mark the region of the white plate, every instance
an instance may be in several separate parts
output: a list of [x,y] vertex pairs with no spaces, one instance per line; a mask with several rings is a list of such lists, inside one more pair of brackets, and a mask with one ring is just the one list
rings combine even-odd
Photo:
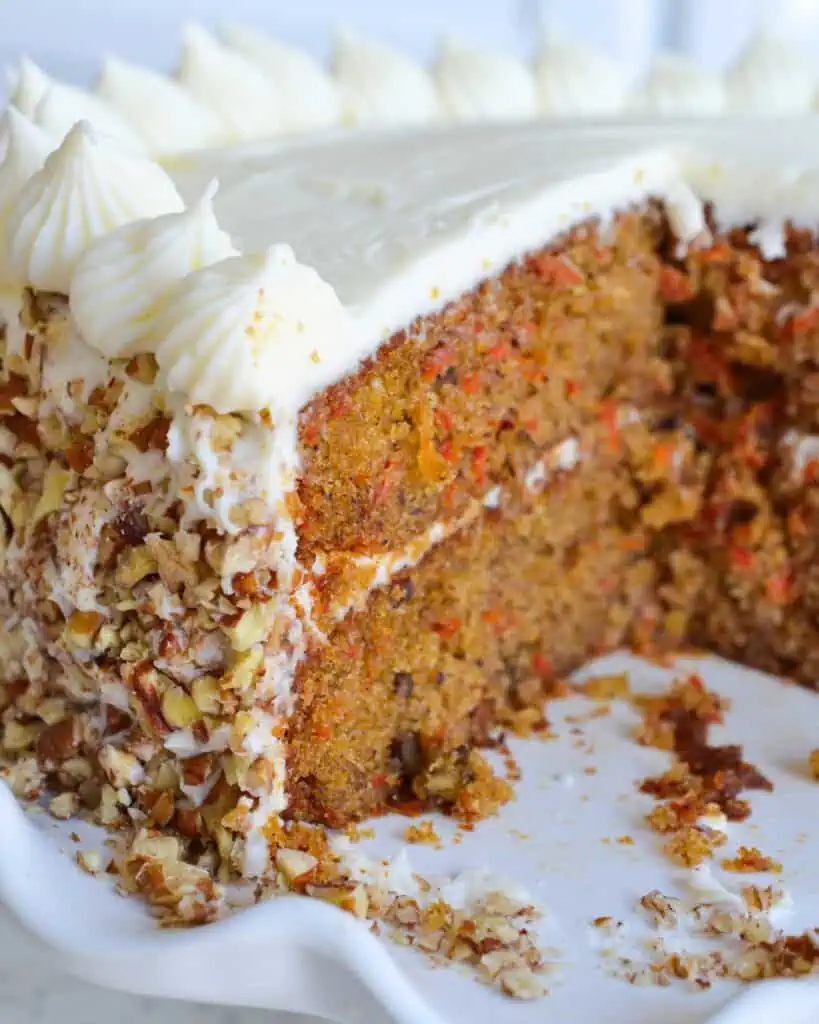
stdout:
[[[642,822],[653,801],[637,792],[635,782],[668,766],[666,754],[639,746],[630,738],[637,718],[630,705],[614,704],[611,715],[577,725],[565,719],[590,709],[586,701],[574,698],[548,705],[558,739],[512,742],[523,773],[515,802],[453,844],[454,827],[448,821],[436,821],[444,849],[413,846],[410,856],[417,871],[435,877],[483,867],[525,885],[545,909],[542,938],[560,951],[560,969],[546,998],[528,1005],[509,1002],[455,969],[431,970],[420,955],[378,939],[351,917],[315,901],[291,897],[239,912],[230,919],[193,931],[159,931],[138,902],[117,896],[106,882],[84,875],[74,863],[70,830],[42,813],[23,813],[5,788],[0,787],[0,898],[45,945],[55,964],[103,985],[143,994],[317,1014],[353,1024],[390,1020],[407,1024],[473,1024],[478,1021],[518,1024],[599,1020],[619,1024],[703,1024],[737,996],[735,984],[721,981],[705,992],[692,992],[684,986],[638,988],[611,977],[591,919],[608,914],[625,921],[636,942],[642,932],[633,906],[651,888],[686,896],[686,882],[659,852],[659,840]],[[735,702],[724,727],[714,730],[714,742],[741,742],[748,758],[773,780],[775,793],[752,793],[753,814],[749,822],[729,826],[727,852],[741,844],[754,845],[784,863],[783,881],[795,904],[782,925],[792,932],[819,924],[819,860],[816,851],[819,786],[806,771],[809,751],[819,745],[819,696],[715,659],[680,662],[674,671],[699,670],[709,685]],[[762,1021],[774,1013],[791,1023],[819,1019],[819,986],[809,982],[756,985],[719,1022]],[[672,673],[617,654],[594,663],[585,674],[629,670],[634,691],[665,687]],[[361,845],[369,853],[386,857],[400,850],[407,819],[392,817],[379,821],[377,838]],[[723,875],[728,889],[748,879]],[[622,835],[632,836],[635,845],[617,844]],[[82,846],[91,845],[93,832],[85,831]]]

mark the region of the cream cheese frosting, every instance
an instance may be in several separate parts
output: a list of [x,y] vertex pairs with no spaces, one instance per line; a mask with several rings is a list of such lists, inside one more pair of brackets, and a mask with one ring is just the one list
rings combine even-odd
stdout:
[[805,112],[811,108],[819,77],[814,63],[810,61],[799,47],[767,29],[753,37],[726,73],[725,84],[729,109],[737,113],[792,114]]
[[198,201],[185,210],[129,223],[99,238],[80,259],[72,277],[69,290],[71,311],[86,341],[108,358],[127,357],[150,349],[152,318],[175,285],[191,272],[237,254],[229,237],[218,225],[212,208],[216,187],[213,182]]
[[220,413],[269,411],[275,420],[292,416],[309,397],[339,375],[347,361],[350,347],[351,323],[333,288],[324,282],[312,268],[299,263],[288,245],[274,245],[261,253],[232,257],[188,275],[170,296],[153,323],[156,357],[169,389],[183,394],[191,403],[208,405]]
[[[33,123],[14,107],[10,107],[5,111],[0,127],[0,143],[3,153],[3,158],[0,164],[0,241],[8,236],[8,221],[19,200],[20,193],[33,175],[40,170],[53,147],[52,141],[42,129]],[[0,248],[0,288],[14,287],[15,277],[10,268],[5,243]]]
[[549,117],[576,117],[613,116],[622,112],[626,100],[627,84],[622,69],[613,61],[592,49],[572,43],[554,40],[545,42],[538,55],[534,67],[535,82],[540,113]]
[[35,118],[38,104],[51,86],[51,81],[48,75],[32,60],[26,56],[22,56],[15,67],[10,70],[8,77],[10,105],[14,106],[31,119]]
[[183,50],[178,76],[180,82],[218,117],[231,141],[259,138],[274,134],[281,128],[281,103],[272,82],[260,69],[237,51],[226,47],[200,25],[190,23],[183,32]]
[[530,69],[521,62],[508,55],[475,49],[457,39],[450,37],[444,40],[435,68],[435,77],[444,116],[449,120],[462,122],[518,120],[533,118],[537,115],[537,100],[534,78]]
[[216,114],[177,81],[153,70],[113,57],[107,57],[103,63],[97,90],[100,96],[120,112],[134,127],[145,142],[152,155],[163,157],[177,152],[214,146],[225,140],[227,132]]
[[7,222],[6,243],[9,267],[16,280],[41,290],[68,293],[72,274],[79,259],[95,239],[134,219],[161,214],[181,209],[182,202],[171,180],[159,166],[146,159],[122,149],[115,142],[99,137],[89,123],[81,121],[70,131],[61,145],[46,159],[43,168],[33,175],[22,189]]
[[439,114],[438,102],[432,80],[426,71],[402,53],[345,28],[338,33],[333,61],[334,76],[340,93],[342,123],[356,126],[423,124],[436,119]]
[[96,128],[128,147],[138,151],[144,150],[144,144],[139,134],[102,98],[75,86],[53,80],[29,58],[23,58],[20,62],[16,78],[16,83],[11,95],[11,105],[15,106],[49,133],[61,139],[78,120],[89,120]]
[[339,123],[341,115],[341,100],[338,88],[329,73],[307,53],[255,30],[237,25],[229,25],[223,31],[224,42],[256,65],[272,80],[280,97],[282,126],[285,131],[300,132],[330,127]]
[[726,105],[725,87],[719,77],[707,74],[691,62],[676,54],[664,53],[656,57],[648,73],[631,98],[629,108],[636,113],[665,116],[714,116],[724,112]]

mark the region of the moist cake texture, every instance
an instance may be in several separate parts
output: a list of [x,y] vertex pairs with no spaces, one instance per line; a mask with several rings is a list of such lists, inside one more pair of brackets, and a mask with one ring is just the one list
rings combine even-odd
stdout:
[[60,141],[11,108],[5,116],[0,188],[4,336],[0,412],[0,502],[5,530],[0,606],[3,615],[0,753],[15,793],[61,792],[60,812],[86,812],[144,844],[145,829],[180,837],[181,862],[226,879],[276,876],[279,851],[318,824],[341,827],[407,800],[478,818],[510,796],[478,753],[502,728],[537,729],[543,699],[589,657],[624,644],[655,652],[695,643],[812,685],[816,682],[814,521],[817,513],[817,257],[810,146],[770,124],[770,149],[795,161],[786,173],[745,160],[745,125],[675,129],[660,148],[644,149],[645,130],[556,132],[539,126],[422,132],[200,154],[176,163],[171,172],[79,123]]

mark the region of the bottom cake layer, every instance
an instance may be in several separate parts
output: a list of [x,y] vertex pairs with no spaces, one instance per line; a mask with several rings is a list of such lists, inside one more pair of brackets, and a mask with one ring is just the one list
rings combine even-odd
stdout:
[[654,570],[644,555],[648,542],[646,526],[641,525],[634,480],[619,451],[605,444],[586,462],[551,481],[544,492],[519,508],[489,510],[467,530],[437,547],[417,569],[371,597],[366,612],[352,617],[337,630],[329,645],[302,665],[289,751],[290,812],[298,817],[336,826],[379,810],[390,797],[411,797],[444,805],[480,799],[469,787],[476,766],[472,746],[486,744],[498,722],[534,723],[541,714],[542,699],[557,679],[603,649],[620,645],[637,613],[650,603]]

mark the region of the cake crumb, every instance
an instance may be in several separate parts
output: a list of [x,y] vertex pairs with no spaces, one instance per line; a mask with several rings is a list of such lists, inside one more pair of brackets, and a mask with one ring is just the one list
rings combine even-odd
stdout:
[[630,694],[630,687],[628,673],[594,676],[578,686],[578,691],[593,700],[604,701],[627,698]]
[[726,842],[726,838],[724,834],[708,828],[696,826],[687,826],[678,832],[664,845],[663,850],[674,863],[687,867],[693,867],[714,856],[715,850]]
[[819,748],[812,750],[809,756],[809,766],[811,775],[813,779],[819,781]]
[[76,852],[75,859],[79,867],[87,873],[93,875],[99,874],[103,869],[102,859],[100,855],[97,851],[87,850],[81,850]]
[[358,842],[366,840],[373,840],[376,836],[376,832],[374,828],[369,826],[363,827],[354,823],[345,826],[344,835],[352,842]]
[[723,859],[721,865],[723,869],[730,872],[739,873],[773,872],[777,873],[782,871],[782,864],[769,856],[762,854],[760,850],[755,847],[740,846],[735,857]]
[[410,843],[414,844],[435,845],[440,843],[440,837],[431,821],[425,820],[415,825],[411,825],[406,828],[403,835],[405,840]]

